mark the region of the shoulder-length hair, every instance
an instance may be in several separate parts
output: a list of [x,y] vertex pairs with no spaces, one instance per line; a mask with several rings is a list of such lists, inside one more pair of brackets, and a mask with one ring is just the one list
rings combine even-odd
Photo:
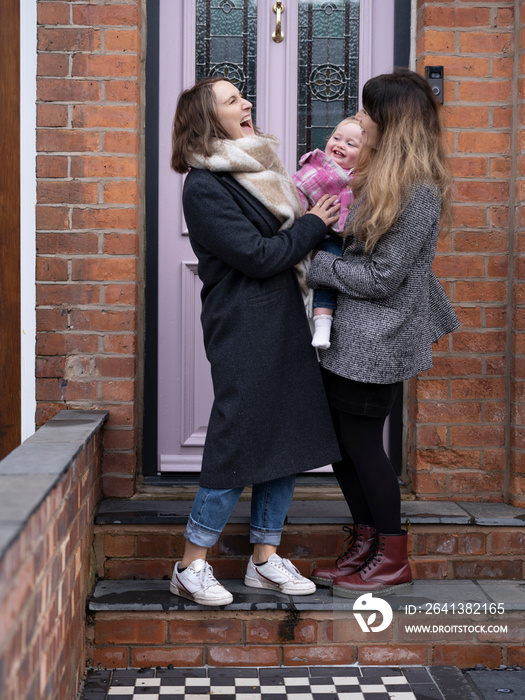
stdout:
[[188,172],[191,153],[195,153],[208,157],[212,154],[211,141],[215,138],[226,139],[230,137],[221,125],[217,115],[215,95],[213,91],[213,84],[222,81],[230,82],[226,78],[219,76],[205,78],[198,82],[192,87],[182,92],[179,97],[173,123],[172,134],[172,147],[171,166],[176,172],[183,173]]
[[449,227],[451,218],[450,197],[452,178],[442,140],[442,127],[438,104],[427,81],[416,73],[406,69],[398,69],[394,73],[377,76],[367,81],[363,89],[363,108],[371,119],[377,124],[378,140],[376,150],[364,145],[360,152],[352,187],[356,199],[362,199],[344,234],[353,234],[365,243],[365,251],[371,251],[381,236],[389,230],[399,217],[408,203],[409,190],[412,185],[424,183],[434,185],[440,193],[442,202],[441,217],[444,224]]

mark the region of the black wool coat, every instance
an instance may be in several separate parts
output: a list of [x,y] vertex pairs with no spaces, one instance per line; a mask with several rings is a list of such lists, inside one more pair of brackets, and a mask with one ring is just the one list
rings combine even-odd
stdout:
[[206,353],[211,365],[214,399],[204,449],[200,485],[209,488],[230,488],[255,484],[315,468],[339,460],[340,456],[307,320],[301,293],[293,266],[324,237],[327,228],[317,216],[306,215],[297,220],[289,230],[279,231],[279,221],[229,174],[191,168],[184,185],[183,206],[191,243],[198,260],[198,274],[203,283],[201,316]]

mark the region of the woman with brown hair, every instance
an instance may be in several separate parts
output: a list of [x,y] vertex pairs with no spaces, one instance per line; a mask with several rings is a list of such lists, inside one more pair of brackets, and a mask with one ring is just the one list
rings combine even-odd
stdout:
[[245,486],[252,486],[250,541],[255,545],[245,575],[245,585],[299,595],[312,594],[316,586],[276,552],[288,508],[292,498],[296,473],[318,467],[340,457],[305,311],[301,291],[294,268],[324,237],[328,226],[337,220],[339,206],[333,197],[324,197],[304,216],[296,188],[277,155],[278,139],[258,133],[251,122],[251,105],[233,84],[221,78],[207,78],[181,94],[174,119],[172,166],[179,173],[187,173],[183,193],[183,206],[191,244],[198,259],[198,273],[202,283],[202,321],[205,349],[211,365],[214,399],[204,449],[200,482],[185,533],[186,541],[183,559],[175,565],[170,591],[205,605],[224,605],[233,601],[230,593],[218,583],[206,559],[207,549],[215,544]]
[[363,144],[352,185],[356,201],[344,229],[345,243],[341,257],[323,251],[316,253],[308,277],[310,287],[334,289],[338,292],[330,348],[319,352],[323,376],[343,459],[332,466],[352,514],[355,532],[348,551],[331,566],[315,569],[311,578],[320,585],[332,585],[334,594],[355,597],[367,592],[389,593],[413,582],[407,556],[407,533],[401,529],[399,480],[383,447],[383,426],[402,382],[432,367],[432,343],[459,326],[459,321],[432,269],[441,220],[449,223],[451,179],[442,143],[438,105],[427,81],[412,71],[401,70],[372,78],[363,88],[363,106],[357,115],[363,134]]

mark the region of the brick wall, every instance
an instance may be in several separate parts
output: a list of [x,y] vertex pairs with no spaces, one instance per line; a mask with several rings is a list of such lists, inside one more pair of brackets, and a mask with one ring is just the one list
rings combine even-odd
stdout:
[[507,330],[512,317],[512,258],[515,178],[512,134],[513,118],[517,118],[513,78],[515,47],[515,2],[417,1],[417,70],[423,74],[425,65],[443,65],[445,70],[444,113],[447,145],[455,177],[454,196],[454,222],[451,232],[441,237],[434,269],[444,284],[462,322],[462,328],[440,341],[436,348],[434,369],[410,381],[410,441],[413,490],[421,497],[505,501],[519,505],[525,501],[517,479],[509,479],[512,342]]
[[[86,667],[86,631],[85,616],[88,587],[94,583],[93,528],[94,514],[100,498],[100,431],[90,437],[68,467],[60,463],[66,445],[57,440],[56,457],[49,458],[52,443],[48,432],[26,449],[26,442],[1,463],[0,488],[4,497],[34,503],[34,511],[18,532],[10,545],[4,549],[5,539],[14,523],[4,525],[0,562],[0,697],[4,700],[37,700],[45,698],[68,700],[75,698]],[[66,418],[54,423],[52,434],[56,437],[71,421]],[[56,479],[41,463],[57,460]],[[32,483],[25,497],[19,494],[22,480]],[[16,461],[21,450],[22,461],[18,458],[16,469],[5,469],[8,460]],[[91,419],[100,426],[104,417]],[[40,463],[37,450],[43,450]],[[68,437],[68,447],[73,441]]]
[[516,202],[514,252],[514,287],[515,315],[513,319],[513,332],[512,339],[514,356],[511,371],[513,387],[513,405],[511,425],[511,443],[512,451],[510,463],[510,487],[516,501],[525,504],[525,323],[525,152],[525,2],[522,0],[518,28],[518,48],[516,66],[516,105],[517,116],[514,137],[514,142],[517,156],[516,169]]
[[37,155],[38,201],[37,210],[37,422],[38,426],[63,408],[106,408],[111,412],[104,439],[103,485],[106,495],[124,497],[134,493],[140,396],[137,362],[143,343],[139,330],[140,250],[141,101],[142,47],[142,0],[92,2],[42,0],[38,2]]

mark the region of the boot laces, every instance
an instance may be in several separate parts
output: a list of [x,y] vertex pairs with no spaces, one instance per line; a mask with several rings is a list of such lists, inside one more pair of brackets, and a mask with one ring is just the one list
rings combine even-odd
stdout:
[[366,562],[362,565],[361,570],[366,571],[370,571],[371,568],[379,564],[383,557],[384,549],[377,539],[374,544],[370,555]]
[[356,530],[354,528],[347,526],[343,526],[342,530],[348,533],[346,540],[348,543],[348,548],[346,552],[340,556],[337,560],[337,564],[343,563],[352,555],[358,551],[359,537]]

